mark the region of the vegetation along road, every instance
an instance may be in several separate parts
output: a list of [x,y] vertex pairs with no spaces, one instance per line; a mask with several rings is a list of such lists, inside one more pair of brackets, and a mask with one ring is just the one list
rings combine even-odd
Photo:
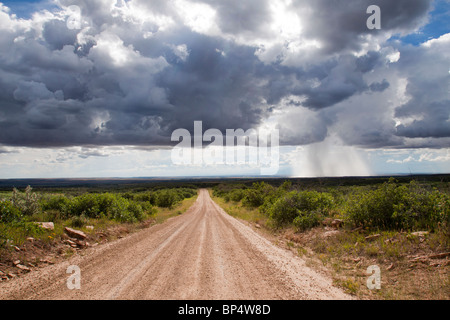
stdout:
[[[83,255],[75,255],[64,261],[29,273],[18,279],[0,283],[0,299],[351,299],[351,297],[332,285],[332,280],[308,267],[302,258],[277,246],[238,220],[225,213],[211,198],[207,190],[201,189],[197,200],[185,213],[115,241],[87,249]],[[78,266],[79,272],[80,288],[69,289],[68,280],[72,275],[66,271],[69,266]]]

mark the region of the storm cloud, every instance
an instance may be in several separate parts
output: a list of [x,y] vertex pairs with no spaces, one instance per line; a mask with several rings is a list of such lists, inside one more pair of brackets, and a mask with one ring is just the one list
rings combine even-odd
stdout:
[[[59,0],[56,7],[35,12],[29,19],[19,18],[4,5],[0,6],[0,146],[55,147],[132,145],[137,146],[168,146],[173,131],[178,128],[193,130],[194,121],[203,120],[203,128],[242,129],[256,128],[273,123],[280,131],[281,145],[304,145],[322,141],[332,134],[348,145],[368,147],[405,147],[414,144],[414,139],[425,139],[436,146],[448,146],[450,135],[448,87],[449,36],[444,36],[417,47],[390,40],[395,35],[405,35],[415,32],[426,23],[434,2],[426,0],[405,0],[263,1],[175,0],[171,1],[115,0],[74,1]],[[368,5],[377,4],[382,11],[382,29],[370,31],[366,25]],[[73,17],[73,4],[81,11],[76,29],[66,22]]]

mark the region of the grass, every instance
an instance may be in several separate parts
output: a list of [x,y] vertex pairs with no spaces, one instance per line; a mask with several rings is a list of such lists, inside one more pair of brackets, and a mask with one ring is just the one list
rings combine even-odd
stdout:
[[268,226],[268,220],[267,216],[262,213],[256,208],[251,208],[243,206],[241,202],[227,201],[220,197],[213,196],[212,190],[209,190],[211,198],[223,209],[230,215],[234,217],[239,218],[246,221],[264,226]]
[[353,278],[346,278],[348,279],[340,280],[336,280],[335,283],[338,286],[342,287],[348,293],[354,295],[358,292],[360,287],[360,283],[356,280]]

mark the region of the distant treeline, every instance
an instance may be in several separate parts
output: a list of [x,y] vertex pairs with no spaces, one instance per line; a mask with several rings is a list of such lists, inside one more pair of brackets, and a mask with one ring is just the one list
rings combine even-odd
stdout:
[[[212,177],[167,179],[159,178],[153,178],[93,179],[0,179],[0,191],[9,191],[14,187],[21,189],[25,188],[29,185],[33,186],[35,191],[47,191],[57,190],[66,191],[71,189],[76,190],[90,191],[97,190],[98,192],[105,191],[121,191],[128,190],[139,191],[169,188],[211,188],[221,184],[234,184],[238,183],[246,186],[251,187],[253,183],[264,182],[277,187],[282,185],[286,181],[290,181],[293,185],[309,187],[332,186],[351,186],[376,185],[388,181],[391,176],[372,176],[368,177],[322,177],[300,178],[278,177]],[[414,175],[395,176],[395,179],[400,183],[408,183],[413,181],[442,185],[442,183],[450,184],[450,174],[437,174],[433,175],[420,174]]]

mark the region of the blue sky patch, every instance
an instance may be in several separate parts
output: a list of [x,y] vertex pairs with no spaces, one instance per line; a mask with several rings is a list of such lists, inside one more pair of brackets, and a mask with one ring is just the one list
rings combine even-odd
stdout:
[[445,34],[450,33],[450,1],[446,0],[439,0],[434,2],[434,9],[430,13],[429,22],[417,32],[408,35],[403,37],[396,35],[389,40],[399,40],[406,44],[410,44],[416,46],[420,45],[420,44],[432,39],[436,39]]

